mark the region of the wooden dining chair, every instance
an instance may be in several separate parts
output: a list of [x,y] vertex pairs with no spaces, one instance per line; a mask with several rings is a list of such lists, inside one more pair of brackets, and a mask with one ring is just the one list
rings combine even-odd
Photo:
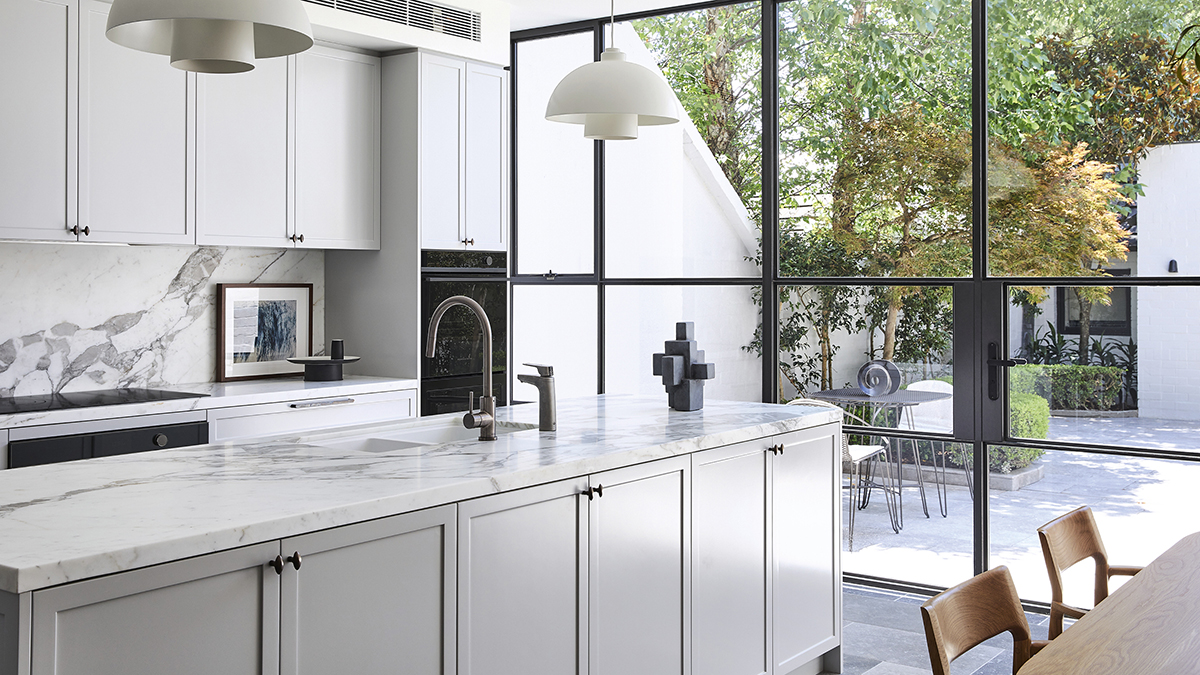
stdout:
[[988,639],[1008,631],[1013,637],[1013,671],[1014,675],[1032,655],[1044,647],[1049,641],[1032,640],[1029,625],[1007,566],[999,566],[953,587],[926,601],[921,607],[933,675],[950,675],[950,663],[961,655]]
[[1095,560],[1095,578],[1094,603],[1098,604],[1109,596],[1108,579],[1115,575],[1132,576],[1143,569],[1142,567],[1109,565],[1106,552],[1090,507],[1082,506],[1041,526],[1037,530],[1050,580],[1052,592],[1049,632],[1049,637],[1053,639],[1062,633],[1064,616],[1069,616],[1076,619],[1082,618],[1087,611],[1063,603],[1062,572],[1089,556]]

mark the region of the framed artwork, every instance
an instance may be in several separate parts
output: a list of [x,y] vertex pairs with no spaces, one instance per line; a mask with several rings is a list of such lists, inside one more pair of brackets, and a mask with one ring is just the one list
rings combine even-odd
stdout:
[[222,382],[298,375],[303,373],[303,366],[289,363],[287,358],[312,356],[312,306],[313,284],[218,284],[217,289],[217,381]]

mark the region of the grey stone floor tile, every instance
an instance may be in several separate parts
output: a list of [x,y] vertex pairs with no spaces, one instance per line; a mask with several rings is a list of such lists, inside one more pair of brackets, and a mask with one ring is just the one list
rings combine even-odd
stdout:
[[872,668],[881,663],[880,659],[876,659],[854,655],[844,655],[843,660],[843,668],[842,675],[863,675]]
[[1012,660],[1011,653],[1004,653],[998,655],[976,670],[971,675],[1011,675],[1012,671]]
[[864,675],[931,675],[932,671],[929,667],[921,668],[917,668],[889,662],[884,662],[865,672]]
[[843,613],[844,621],[906,630],[912,632],[923,633],[923,625],[918,606],[898,601],[902,598],[892,597],[870,597],[859,595],[846,595],[843,599]]
[[[863,656],[914,668],[928,668],[928,650],[923,632],[915,632],[865,624],[849,624],[844,627],[843,637],[846,653]],[[982,665],[999,653],[997,649],[982,645],[958,658],[968,673]]]

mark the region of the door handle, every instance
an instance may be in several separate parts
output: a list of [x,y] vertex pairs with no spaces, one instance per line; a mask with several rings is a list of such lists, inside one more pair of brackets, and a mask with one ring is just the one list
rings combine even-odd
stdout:
[[988,358],[986,363],[988,367],[988,395],[990,400],[994,401],[999,400],[1000,396],[999,387],[999,368],[1004,367],[1012,367],[1018,365],[1024,365],[1029,362],[1025,358],[1002,359],[999,356],[999,345],[994,342],[990,342],[988,346]]

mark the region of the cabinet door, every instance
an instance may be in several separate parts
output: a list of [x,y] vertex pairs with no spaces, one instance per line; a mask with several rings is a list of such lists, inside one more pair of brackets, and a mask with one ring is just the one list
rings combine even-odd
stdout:
[[688,457],[684,456],[590,476],[592,488],[602,488],[602,495],[590,501],[589,562],[589,675],[626,675],[630,673],[679,674],[690,672],[690,545]]
[[774,674],[785,675],[839,645],[841,632],[840,505],[840,449],[835,440],[839,430],[833,425],[792,433],[782,438],[782,453],[770,456],[770,487],[772,510],[772,626]]
[[197,245],[291,247],[292,243],[288,238],[288,169],[289,143],[288,100],[289,58],[257,59],[255,70],[234,76],[203,74],[197,75],[197,143],[196,174]]
[[189,158],[194,150],[188,124],[194,87],[192,76],[171,66],[167,57],[121,47],[104,37],[110,5],[96,0],[84,0],[81,18],[81,33],[79,130],[79,226],[89,228],[84,241],[150,244],[194,244],[189,191]]
[[465,247],[463,225],[466,77],[466,62],[428,54],[421,54],[419,96],[419,221],[421,225],[421,248],[460,250]]
[[581,557],[586,545],[587,501],[580,494],[587,485],[586,479],[576,479],[473,500],[459,505],[459,548],[458,671],[460,675],[561,675],[586,672],[586,630],[579,624],[586,616],[586,560]]
[[374,675],[401,673],[408,675],[454,675],[455,506],[451,505],[283,540],[284,557],[299,553],[301,563],[285,566],[283,574],[281,669],[282,675],[327,675],[335,672]]
[[766,591],[767,575],[766,471],[768,438],[694,454],[692,461],[692,660],[694,675],[761,675],[768,672]]
[[32,675],[212,675],[271,675],[278,672],[280,576],[265,564],[279,553],[278,541],[33,592]]
[[468,63],[466,75],[465,162],[464,228],[469,250],[489,250],[502,251],[506,250],[508,216],[508,163],[507,140],[509,135],[508,112],[508,74],[501,68]]
[[296,56],[295,151],[295,221],[293,235],[304,238],[297,246],[307,248],[340,249],[379,249],[380,119],[381,61],[377,58],[325,47],[314,47]]
[[0,61],[7,65],[0,72],[0,91],[4,91],[4,104],[0,106],[0,216],[0,238],[73,241],[77,238],[67,230],[76,224],[76,145],[78,0],[6,0],[0,4],[0,25],[8,28],[0,45]]

